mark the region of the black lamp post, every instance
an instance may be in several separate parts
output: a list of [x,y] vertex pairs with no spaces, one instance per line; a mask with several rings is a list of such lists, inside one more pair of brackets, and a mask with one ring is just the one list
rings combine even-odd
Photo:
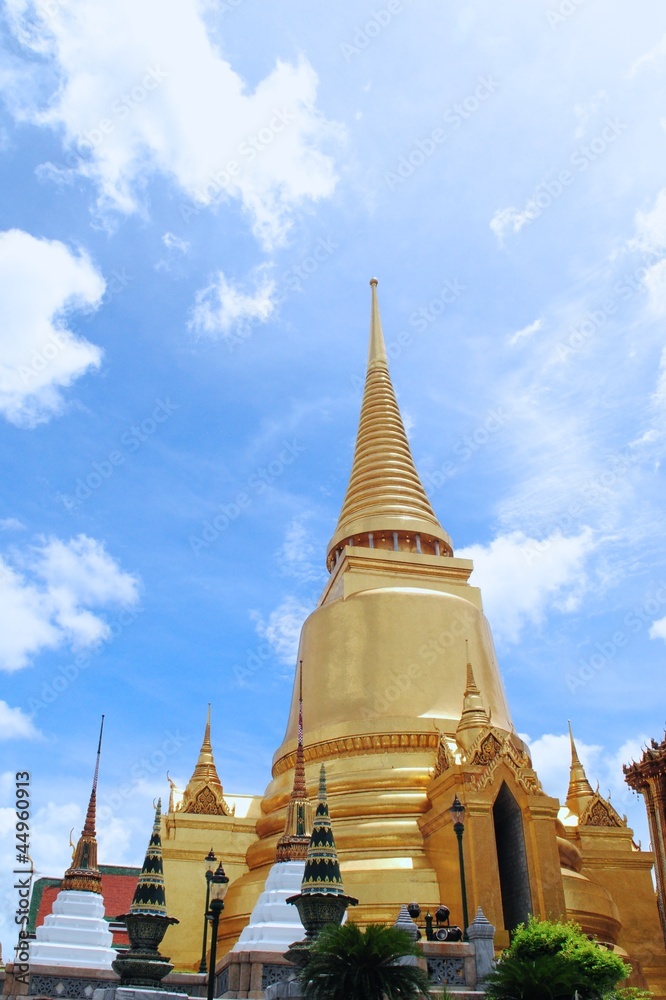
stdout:
[[206,954],[207,946],[208,913],[210,898],[210,887],[216,862],[217,860],[212,848],[204,860],[206,864],[206,898],[204,916],[204,922],[202,952],[199,973],[205,974],[207,969]]
[[468,940],[467,930],[469,921],[468,916],[466,886],[463,847],[463,839],[464,827],[463,820],[465,811],[465,807],[459,800],[456,793],[452,806],[449,810],[453,821],[453,828],[458,841],[459,867],[460,871],[461,891],[462,897],[464,941]]
[[209,915],[212,925],[211,934],[210,965],[209,963],[207,1000],[213,1000],[215,988],[215,974],[218,927],[221,913],[224,908],[224,898],[228,889],[229,881],[220,862],[210,881],[210,908]]

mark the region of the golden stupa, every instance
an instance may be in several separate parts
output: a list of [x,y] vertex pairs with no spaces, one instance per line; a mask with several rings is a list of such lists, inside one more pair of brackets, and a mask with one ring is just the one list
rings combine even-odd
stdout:
[[[445,902],[457,924],[463,921],[457,842],[450,809],[456,795],[466,808],[464,842],[469,913],[479,906],[496,929],[496,946],[508,945],[509,931],[530,914],[550,918],[573,917],[589,932],[631,959],[634,982],[666,997],[666,962],[651,874],[653,854],[637,849],[624,819],[589,785],[572,742],[572,780],[565,806],[543,792],[526,746],[513,727],[480,591],[468,583],[473,562],[454,557],[451,541],[432,508],[415,467],[389,373],[377,297],[377,281],[373,278],[368,368],[350,482],[326,556],[330,576],[315,610],[303,624],[298,659],[303,661],[303,702],[306,708],[304,757],[308,790],[314,795],[321,763],[325,763],[331,812],[346,891],[360,900],[351,918],[358,922],[394,922],[401,905],[413,899],[432,911]],[[223,956],[240,936],[275,859],[293,786],[298,743],[299,691],[295,683],[285,738],[274,755],[271,784],[236,828],[247,846],[250,816],[257,816],[243,871],[230,885],[219,935],[217,956]],[[186,817],[177,811],[166,823],[165,860],[168,855],[169,824],[178,826]],[[173,957],[178,953],[177,930],[167,943]],[[233,825],[228,815],[218,819],[230,837]],[[187,954],[193,968],[199,956]]]

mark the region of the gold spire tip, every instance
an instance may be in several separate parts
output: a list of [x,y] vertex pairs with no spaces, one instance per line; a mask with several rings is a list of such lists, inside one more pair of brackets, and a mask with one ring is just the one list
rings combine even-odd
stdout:
[[378,280],[376,277],[372,277],[368,283],[372,286],[377,286],[378,284]]

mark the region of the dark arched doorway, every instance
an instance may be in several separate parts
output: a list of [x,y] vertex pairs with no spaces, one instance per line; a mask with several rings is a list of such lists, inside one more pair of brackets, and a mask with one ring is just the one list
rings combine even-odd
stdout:
[[521,809],[507,785],[503,783],[493,806],[493,816],[500,882],[504,923],[506,929],[512,930],[520,923],[526,921],[532,910],[532,903]]

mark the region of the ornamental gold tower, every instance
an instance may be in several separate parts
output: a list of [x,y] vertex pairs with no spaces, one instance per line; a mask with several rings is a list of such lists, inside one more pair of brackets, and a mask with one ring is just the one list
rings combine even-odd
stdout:
[[[572,916],[603,941],[631,954],[638,984],[651,983],[663,996],[664,972],[657,912],[649,872],[653,856],[635,849],[627,826],[607,804],[575,814],[573,797],[564,826],[558,816],[560,802],[544,793],[526,747],[514,730],[479,589],[469,585],[472,561],[455,557],[451,540],[437,518],[416,470],[390,378],[377,298],[377,281],[373,279],[368,367],[350,481],[325,558],[330,576],[315,610],[303,624],[298,657],[304,663],[303,698],[306,709],[305,765],[308,788],[314,791],[320,766],[325,763],[340,864],[347,891],[360,900],[352,920],[394,922],[401,905],[413,899],[432,909],[446,902],[458,924],[463,922],[457,843],[450,811],[455,795],[466,806],[464,848],[469,912],[479,907],[498,929],[496,944],[508,944],[508,932],[530,914],[552,918]],[[256,839],[247,850],[247,872],[233,883],[226,899],[219,954],[224,954],[238,937],[274,863],[293,784],[298,744],[299,692],[295,685],[285,737],[273,758],[272,780],[265,791]],[[622,899],[611,898],[612,873],[621,872]]]

